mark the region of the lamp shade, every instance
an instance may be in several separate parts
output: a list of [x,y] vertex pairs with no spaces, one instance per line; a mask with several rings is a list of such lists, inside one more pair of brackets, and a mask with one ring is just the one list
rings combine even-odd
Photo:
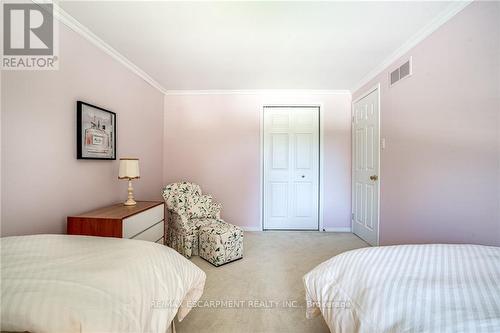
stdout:
[[139,166],[139,160],[136,158],[120,158],[119,173],[118,179],[135,179],[140,177]]

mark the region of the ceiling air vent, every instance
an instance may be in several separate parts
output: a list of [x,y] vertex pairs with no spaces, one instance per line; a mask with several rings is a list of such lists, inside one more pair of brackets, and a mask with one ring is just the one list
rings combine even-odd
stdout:
[[390,73],[389,77],[391,86],[393,85],[397,82],[411,75],[412,73],[411,58],[411,56],[409,60],[408,60],[399,67]]

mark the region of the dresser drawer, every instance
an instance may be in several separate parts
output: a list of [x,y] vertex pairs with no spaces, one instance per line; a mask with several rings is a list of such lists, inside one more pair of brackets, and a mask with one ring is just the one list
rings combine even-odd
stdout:
[[[137,235],[146,229],[156,224],[164,219],[164,205],[162,204],[127,218],[123,220],[122,224],[123,230],[123,238],[131,238]],[[157,238],[152,241],[155,241],[163,235],[163,229],[162,234]]]
[[164,236],[164,222],[162,221],[153,226],[132,238],[132,239],[143,240],[147,241],[156,242]]

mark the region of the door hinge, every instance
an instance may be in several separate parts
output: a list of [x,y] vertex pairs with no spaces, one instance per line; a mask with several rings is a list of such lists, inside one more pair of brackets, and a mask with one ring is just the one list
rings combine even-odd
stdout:
[[354,213],[351,213],[351,219],[354,220]]

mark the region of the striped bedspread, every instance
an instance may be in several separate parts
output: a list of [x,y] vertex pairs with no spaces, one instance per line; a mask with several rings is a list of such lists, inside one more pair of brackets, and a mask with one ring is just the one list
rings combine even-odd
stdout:
[[1,258],[1,316],[0,331],[26,331],[40,333],[109,333],[166,332],[177,312],[180,321],[189,312],[193,304],[202,295],[206,276],[204,272],[175,251],[163,245],[139,240],[97,237],[58,235],[35,235],[0,238]]
[[307,302],[307,317],[310,318],[321,313],[332,332],[451,332],[500,332],[500,248],[475,245],[455,245],[435,244],[433,245],[414,245],[392,246],[359,249],[341,254],[321,264],[304,276]]

